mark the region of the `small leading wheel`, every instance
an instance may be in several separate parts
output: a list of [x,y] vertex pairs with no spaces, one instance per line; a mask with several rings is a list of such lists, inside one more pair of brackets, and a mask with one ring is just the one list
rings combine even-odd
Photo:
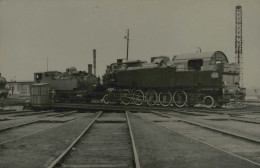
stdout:
[[164,92],[160,92],[159,95],[159,101],[161,105],[167,107],[165,106],[169,106],[172,100],[172,97],[170,92],[168,91],[162,91]]
[[133,95],[133,101],[135,105],[141,105],[143,103],[144,99],[144,93],[140,90],[136,90]]
[[208,108],[212,108],[214,106],[215,102],[214,98],[213,97],[208,95],[209,96],[205,96],[203,100],[204,106],[204,107]]
[[129,105],[131,101],[130,95],[131,97],[131,95],[129,90],[123,90],[121,94],[121,101],[122,99],[121,103],[125,105]]
[[185,91],[176,91],[173,96],[173,101],[175,105],[175,106],[180,107],[184,107],[186,105],[187,101],[187,93],[186,95]]
[[110,102],[109,95],[107,94],[105,94],[103,98],[103,100],[105,104],[109,104]]
[[146,94],[145,99],[148,105],[150,106],[154,106],[157,102],[157,93],[153,90],[149,90]]

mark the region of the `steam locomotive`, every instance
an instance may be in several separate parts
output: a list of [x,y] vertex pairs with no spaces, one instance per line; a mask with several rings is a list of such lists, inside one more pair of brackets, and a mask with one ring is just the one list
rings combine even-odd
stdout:
[[93,75],[91,71],[92,66],[91,66],[88,73],[85,71],[79,71],[74,67],[67,68],[65,72],[51,71],[34,73],[34,82],[37,83],[45,83],[49,85],[50,87],[50,93],[53,99],[55,95],[55,102],[62,103],[66,102],[67,103],[80,102],[89,103],[94,99],[92,98],[100,99],[104,96],[105,88],[103,88],[100,84],[100,78]]
[[239,68],[237,64],[229,64],[227,57],[223,52],[219,51],[214,52],[196,53],[191,54],[177,55],[172,58],[172,60],[166,56],[152,57],[150,63],[138,60],[134,61],[123,62],[119,59],[117,63],[112,64],[108,67],[103,79],[104,85],[112,90],[104,95],[104,103],[109,104],[115,97],[119,97],[124,105],[132,104],[139,105],[146,103],[150,106],[154,106],[157,104],[164,106],[168,106],[173,103],[176,107],[193,106],[199,103],[204,105],[205,107],[210,108],[214,106],[219,107],[230,102],[233,99],[243,99],[245,96],[245,89],[239,87]]
[[0,98],[6,98],[8,94],[8,90],[6,88],[6,79],[5,78],[1,76],[1,72],[0,74]]
[[220,51],[211,52],[196,53],[180,55],[176,55],[171,58],[164,56],[152,57],[150,63],[141,60],[131,61],[124,61],[118,58],[117,62],[107,66],[106,72],[103,76],[103,84],[101,84],[99,79],[90,73],[85,73],[70,69],[66,73],[67,75],[56,74],[48,72],[43,74],[35,73],[35,81],[49,83],[51,88],[56,90],[56,98],[67,100],[76,100],[88,102],[95,100],[100,100],[106,104],[113,103],[121,103],[125,105],[133,104],[136,105],[145,105],[152,106],[159,105],[164,106],[175,105],[176,107],[193,106],[196,104],[203,104],[206,108],[219,107],[230,102],[232,100],[243,99],[245,96],[245,89],[239,87],[239,68],[237,64],[229,63],[225,54]]

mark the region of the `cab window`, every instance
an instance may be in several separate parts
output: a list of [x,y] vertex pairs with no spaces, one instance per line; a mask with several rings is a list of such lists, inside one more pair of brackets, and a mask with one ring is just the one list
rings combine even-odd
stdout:
[[197,70],[195,71],[201,70],[201,68],[203,65],[203,60],[201,59],[197,59],[195,60],[189,60],[188,63],[188,70]]

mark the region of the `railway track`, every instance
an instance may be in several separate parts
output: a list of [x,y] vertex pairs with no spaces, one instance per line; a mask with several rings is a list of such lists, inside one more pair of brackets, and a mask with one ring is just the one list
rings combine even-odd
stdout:
[[33,110],[26,110],[22,111],[10,110],[2,110],[4,111],[0,111],[0,115],[10,114],[23,113],[29,112],[33,112]]
[[[181,118],[176,118],[172,119],[172,116],[159,112],[153,112],[153,114],[161,116],[163,118],[167,118],[167,120],[155,121],[141,115],[134,114],[144,119],[157,124],[165,128],[183,135],[201,142],[212,147],[227,153],[231,155],[246,161],[254,164],[260,167],[259,151],[260,153],[260,140],[249,137],[244,136],[223,130],[212,127],[196,122]],[[230,142],[230,146],[229,143],[226,142]]]
[[[172,105],[165,107],[158,105],[158,104],[152,107],[151,107],[147,105],[139,105],[139,106],[131,104],[127,105],[119,104],[104,104],[100,103],[86,104],[78,104],[68,103],[70,104],[62,103],[54,103],[49,106],[49,108],[57,108],[86,109],[100,110],[107,111],[111,110],[112,111],[123,111],[121,110],[130,111],[135,111],[142,110],[142,111],[151,109],[151,108],[155,110],[178,111],[183,111],[190,112],[199,111],[202,113],[208,113],[225,114],[227,111],[237,113],[241,111],[244,112],[249,109],[246,107],[233,107],[227,108],[229,107],[207,109],[204,107],[195,107],[189,108],[191,107],[185,107],[179,108]],[[260,114],[260,110],[256,107],[250,106],[250,111],[255,112],[259,112]]]
[[[43,119],[36,119],[28,122],[26,122],[19,124],[4,128],[0,129],[0,132],[8,130],[15,128],[20,127],[27,125],[33,124],[34,123],[39,122]],[[61,114],[56,114],[51,117],[59,117],[68,115],[78,112],[74,110],[75,111],[71,111],[67,113]]]
[[[54,122],[53,124],[50,122],[44,121],[44,119],[39,119],[37,120],[36,120],[20,124],[5,128],[0,130],[0,134],[1,136],[0,141],[0,145],[7,143],[23,138],[36,134],[40,133],[47,130],[52,129],[52,128],[60,126],[67,122],[72,121],[73,119],[59,123],[55,124]],[[10,139],[6,139],[6,131],[9,131],[15,129],[23,128],[24,126],[28,126],[34,124],[38,124],[36,123],[41,124],[48,124],[48,122],[50,126],[39,130],[37,128],[35,129],[39,131],[27,131],[27,133],[22,131],[22,134],[16,133],[19,135],[17,136],[12,135]],[[57,114],[51,117],[46,117],[50,119],[53,117],[61,117],[72,114],[76,113],[76,111],[72,111],[62,114]],[[83,117],[79,117],[78,119],[83,118],[85,117],[83,115]],[[13,132],[12,134],[14,134]],[[4,135],[1,135],[2,134]]]
[[[180,110],[173,110],[171,113],[171,115],[175,113],[181,114],[183,115],[198,116],[206,116],[214,114],[219,116],[219,117],[223,119],[230,120],[238,121],[248,123],[260,124],[260,120],[255,119],[251,119],[243,118],[243,116],[239,117],[242,114],[244,114],[253,115],[251,114],[256,112],[254,111],[245,112],[247,111],[245,110],[239,113],[235,113],[235,112],[230,113],[229,114],[228,109],[222,110],[222,112],[218,111],[216,113],[209,110],[205,110],[205,108],[203,112],[203,110],[193,109],[186,109],[186,111],[182,109]],[[224,114],[224,118],[223,116]],[[170,112],[169,113],[170,115]],[[260,115],[259,116],[260,118]]]
[[60,156],[57,157],[49,166],[49,168],[60,167],[122,167],[131,167],[140,168],[139,160],[136,149],[130,121],[127,112],[123,114],[117,113],[112,113],[108,114],[100,112],[92,121]]
[[[220,130],[222,129],[215,128],[211,126],[206,125],[201,123],[198,123],[198,121],[192,121],[188,119],[180,119],[182,118],[178,119],[179,121],[183,122],[197,126],[210,130],[224,134],[238,138],[251,142],[260,144],[260,140],[258,139],[250,138],[245,136],[230,132],[225,130]],[[167,117],[171,118],[171,116],[169,115],[158,112],[152,111],[152,113],[153,113]]]

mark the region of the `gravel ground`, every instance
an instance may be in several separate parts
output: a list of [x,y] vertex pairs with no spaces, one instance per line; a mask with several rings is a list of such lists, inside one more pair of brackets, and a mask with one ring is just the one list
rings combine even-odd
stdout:
[[43,130],[57,125],[61,123],[46,123],[40,122],[38,123],[34,123],[29,125],[21,126],[23,127],[18,127],[14,129],[8,130],[1,132],[0,133],[0,144],[6,141],[17,138],[28,135],[29,134]]
[[35,168],[46,167],[60,155],[88,125],[93,119],[97,115],[93,114],[94,115],[84,114],[87,116],[84,118],[73,120],[62,125],[25,138],[19,139],[6,144],[0,145],[0,167],[4,167]]
[[140,162],[142,168],[169,168],[176,167],[180,168],[184,167],[201,168],[217,168],[215,167],[224,168],[229,168],[231,167],[242,168],[259,167],[257,166],[216,149],[213,148],[202,143],[179,134],[159,126],[140,118],[130,114],[130,118]]
[[[26,116],[4,116],[0,115],[0,119],[1,118],[5,119],[6,118],[11,120],[6,120],[0,121],[0,129],[2,129],[16,125],[17,125],[29,122],[36,121],[34,120],[46,119],[50,117],[55,117],[52,115],[63,114],[61,113],[52,112],[50,113],[39,114]],[[83,116],[86,114],[84,113],[71,113],[71,114],[63,116],[59,116],[62,117],[68,117],[66,116],[74,117],[78,118]],[[20,115],[23,115],[22,111]],[[64,111],[63,113],[65,113]]]
[[3,106],[18,105],[25,105],[23,104],[31,98],[29,97],[10,97],[8,98],[1,98],[0,101],[0,106],[5,107]]
[[[48,117],[47,115],[51,113],[46,113],[44,114],[37,115],[27,116],[19,116],[15,117],[11,116],[7,117],[4,117],[3,118],[7,118],[11,120],[0,121],[0,129],[2,129],[16,125],[18,125],[24,123],[30,122],[44,118]],[[1,115],[0,118],[2,118],[2,117]]]
[[[197,123],[201,123],[201,124],[209,126],[223,130],[237,134],[242,135],[247,137],[256,139],[260,140],[260,124],[250,123],[245,122],[241,121],[225,120],[219,120],[221,121],[214,120],[210,120],[194,119]],[[192,119],[191,121],[193,121]]]
[[252,119],[260,122],[260,114],[258,113],[255,113],[251,114],[246,114],[239,116],[241,118]]
[[219,133],[215,132],[196,126],[181,122],[177,122],[171,121],[173,122],[162,122],[158,123],[158,124],[177,131],[185,135],[190,136],[217,147],[230,152],[246,158],[254,161],[258,163],[260,163],[260,157],[259,159],[260,153],[260,148],[259,144],[250,143],[246,141]]

